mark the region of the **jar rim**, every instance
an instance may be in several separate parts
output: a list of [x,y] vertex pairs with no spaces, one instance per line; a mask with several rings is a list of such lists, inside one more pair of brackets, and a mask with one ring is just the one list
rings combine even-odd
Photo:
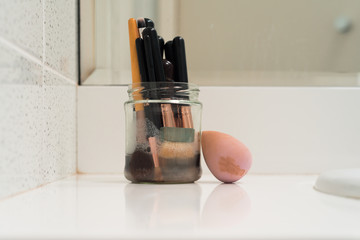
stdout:
[[182,82],[141,82],[137,83],[132,83],[127,85],[128,87],[128,91],[127,89],[128,94],[130,94],[144,90],[147,90],[154,89],[153,87],[155,86],[155,89],[165,87],[165,88],[169,88],[173,87],[175,89],[180,89],[185,90],[191,92],[200,92],[199,87],[197,84]]

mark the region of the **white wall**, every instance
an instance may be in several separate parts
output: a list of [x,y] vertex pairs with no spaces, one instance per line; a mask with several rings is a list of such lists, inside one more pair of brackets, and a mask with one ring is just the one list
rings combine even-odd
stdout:
[[19,1],[0,1],[0,198],[33,188],[76,172],[76,103],[77,81],[77,39],[76,35],[77,15],[77,5],[76,0],[64,0],[60,1],[50,0],[23,0]]
[[[224,132],[236,137],[248,146],[253,155],[253,165],[250,172],[255,173],[290,174],[299,174],[318,173],[330,169],[360,167],[360,88],[336,87],[329,88],[321,87],[205,87],[200,87],[200,100],[203,104],[202,129]],[[125,86],[79,86],[78,125],[78,168],[80,172],[89,173],[122,173],[124,169],[125,157],[125,118],[123,104],[128,99]],[[203,161],[202,162],[204,173],[210,173]]]

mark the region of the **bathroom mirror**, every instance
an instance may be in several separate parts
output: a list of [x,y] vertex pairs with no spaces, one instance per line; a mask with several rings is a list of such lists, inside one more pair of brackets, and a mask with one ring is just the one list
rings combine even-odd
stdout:
[[124,85],[131,82],[130,61],[127,21],[130,17],[147,17],[152,19],[159,34],[167,41],[178,35],[182,36],[185,40],[189,81],[200,85],[225,86],[358,86],[360,82],[359,74],[360,70],[360,1],[354,0],[195,0],[80,0],[81,85]]

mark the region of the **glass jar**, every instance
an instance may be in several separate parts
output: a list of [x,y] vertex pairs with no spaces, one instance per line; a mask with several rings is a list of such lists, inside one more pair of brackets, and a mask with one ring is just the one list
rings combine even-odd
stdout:
[[198,101],[199,89],[196,85],[187,83],[171,82],[148,82],[130,84],[128,89],[129,99],[125,104],[126,128],[126,150],[125,177],[129,180],[133,182],[174,183],[190,183],[199,179],[201,175],[200,156],[201,122],[202,104]]

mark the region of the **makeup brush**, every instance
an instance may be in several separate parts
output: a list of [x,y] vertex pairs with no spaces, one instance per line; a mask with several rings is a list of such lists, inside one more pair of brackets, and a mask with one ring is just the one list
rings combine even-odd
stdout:
[[[164,47],[165,55],[166,60],[170,62],[172,66],[171,73],[171,78],[174,82],[175,80],[175,69],[174,65],[175,63],[173,49],[173,41],[167,41]],[[181,108],[181,106],[177,104],[173,104],[172,107],[176,124],[177,127],[182,127]],[[166,69],[170,70],[169,67],[165,66],[164,65],[164,69]]]
[[[162,83],[165,82],[165,77],[163,65],[162,61],[162,57],[160,55],[160,48],[157,34],[155,29],[146,27],[143,32],[146,59],[148,74],[148,80],[151,85],[151,90],[150,94],[153,99],[158,99],[159,97],[156,89],[161,88],[158,82]],[[154,120],[156,120],[155,124],[159,130],[164,124],[162,121],[160,105],[152,102],[153,111],[156,116],[154,116]]]
[[[144,43],[145,55],[147,71],[148,71],[147,79],[150,85],[150,97],[153,99],[158,99],[159,97],[156,89],[161,86],[155,83],[160,82],[164,82],[165,80],[164,70],[162,64],[162,57],[160,53],[160,48],[159,39],[156,30],[152,27],[146,27],[142,32]],[[155,136],[149,136],[149,141],[151,149],[153,155],[154,167],[155,181],[162,181],[162,175],[160,166],[157,154],[157,142]],[[152,119],[156,127],[159,128],[164,125],[165,118],[162,118],[163,114],[160,114],[164,111],[166,111],[166,105],[164,109],[161,104],[151,103],[153,116]]]
[[[163,174],[168,178],[176,178],[180,179],[185,176],[178,176],[179,168],[193,166],[195,166],[194,162],[198,161],[198,157],[196,157],[196,152],[194,148],[194,137],[195,130],[192,128],[177,128],[176,125],[172,108],[172,104],[161,104],[164,127],[160,128],[160,139],[162,143],[159,150],[159,157],[160,165],[163,166]],[[163,60],[164,71],[166,80],[169,85],[165,92],[170,95],[165,97],[165,99],[170,99],[171,95],[174,95],[174,91],[172,83],[174,84],[173,77],[174,73],[172,64],[167,60]],[[189,174],[196,171],[189,171]]]
[[[173,81],[174,75],[174,68],[171,62],[163,58],[162,62],[165,75],[166,83],[164,91],[163,89],[162,99],[165,100],[171,100],[174,94],[174,79]],[[176,124],[174,115],[172,107],[172,104],[161,104],[163,121],[163,126],[166,127],[176,127]]]
[[[152,99],[156,98],[156,94],[154,92],[156,87],[153,82],[149,82],[149,77],[152,79],[154,78],[154,73],[152,68],[148,69],[146,62],[146,55],[145,50],[144,41],[142,38],[138,38],[137,40],[136,38],[136,45],[139,62],[139,66],[142,84],[143,85],[145,89],[143,97],[145,99]],[[156,115],[156,112],[159,112],[158,107],[157,105],[153,104],[145,104],[144,108],[145,112],[145,116],[159,128],[161,127],[161,122],[157,121],[159,120]],[[151,134],[147,134],[147,138],[149,138]],[[151,58],[151,54],[147,57]],[[148,72],[149,74],[150,76],[148,76]],[[149,44],[151,43],[146,43]]]
[[[172,44],[173,54],[175,65],[175,77],[179,82],[188,83],[187,67],[186,60],[185,46],[185,42],[183,38],[178,36],[173,39]],[[194,128],[193,119],[192,121],[191,105],[184,105],[180,107],[181,117],[182,128]],[[195,131],[194,136],[195,134],[193,145],[192,143],[193,148],[196,153],[200,152],[199,145],[200,147],[200,137],[199,139],[200,133]],[[184,96],[185,99],[189,99],[189,96]]]
[[[174,58],[175,66],[175,81],[179,82],[188,83],[187,68],[186,62],[185,43],[183,38],[181,37],[176,37],[173,39],[173,43],[172,45]],[[183,106],[181,106],[181,111],[182,123],[184,128],[193,128],[193,124],[191,112],[191,107],[187,105]],[[185,95],[184,99],[189,99],[189,97]]]
[[[135,18],[131,18],[128,20],[129,36],[130,52],[131,62],[131,66],[132,78],[133,88],[140,87],[141,81],[139,66],[137,54],[135,41],[139,36],[139,34]],[[137,103],[139,104],[135,104],[136,117],[137,125],[137,141],[142,142],[142,143],[146,141],[145,134],[145,117],[144,108],[143,104]],[[133,96],[136,101],[143,100],[142,95],[135,91]]]
[[[157,75],[164,75],[164,74],[159,71],[159,64],[161,64],[161,69],[163,72],[162,64],[160,58],[159,48],[155,49],[152,46],[159,42],[157,40],[157,36],[153,35],[151,29],[145,28],[143,32],[143,37],[145,54],[145,58],[147,73],[147,78],[149,86],[149,99],[158,99],[157,92],[157,87],[158,87],[156,83],[157,79]],[[158,129],[162,126],[162,120],[160,114],[161,112],[160,105],[152,102],[151,107],[153,116],[151,120]]]
[[[146,138],[146,125],[144,107],[142,103],[135,103],[136,121],[136,145],[135,150],[131,156],[131,158],[126,165],[129,169],[131,176],[127,176],[128,179],[132,181],[136,181],[137,179],[141,179],[145,181],[153,179],[153,170],[154,166],[151,160],[151,156],[146,152],[147,139]],[[129,36],[131,67],[133,88],[141,87],[141,79],[139,67],[139,62],[136,47],[136,39],[140,37],[139,31],[138,29],[136,20],[134,18],[130,18],[128,21]],[[143,100],[142,93],[141,95],[140,90],[135,90],[133,94],[135,101],[139,101]]]
[[[128,21],[129,35],[130,52],[131,62],[132,82],[136,87],[138,83],[140,87],[141,80],[139,67],[137,54],[136,47],[136,39],[140,37],[139,32],[137,26],[136,21],[134,18],[130,18]],[[136,104],[135,107],[136,111],[144,110],[143,109],[143,105],[141,104]],[[135,96],[134,96],[136,101],[138,100],[142,100],[142,98],[140,94]]]
[[[152,45],[152,40],[149,34],[144,30],[143,34],[145,53],[146,68],[148,71],[147,73],[150,91],[149,97],[152,99],[157,99],[157,93],[155,89],[157,88],[155,81],[156,81],[154,63]],[[155,135],[152,133],[148,134],[148,138],[152,154],[154,165],[154,181],[162,181],[163,179],[157,153],[158,153],[157,142]],[[154,103],[150,103],[149,108],[152,120],[156,128],[160,128],[162,125],[161,118],[160,113],[161,115],[161,109],[159,104]]]

